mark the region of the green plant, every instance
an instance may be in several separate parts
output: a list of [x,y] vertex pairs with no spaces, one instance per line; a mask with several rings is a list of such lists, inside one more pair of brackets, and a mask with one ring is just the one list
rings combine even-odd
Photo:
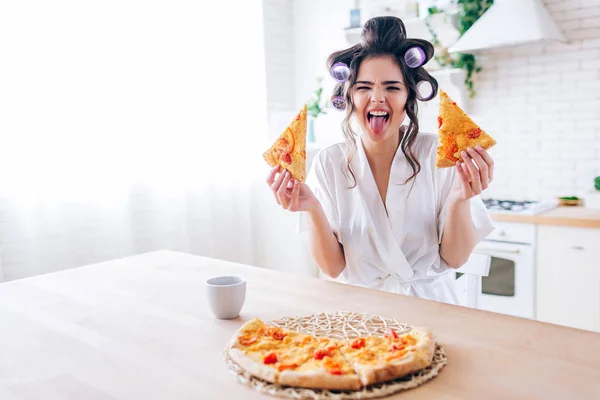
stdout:
[[[481,71],[482,67],[478,65],[474,54],[460,53],[456,56],[452,56],[446,50],[440,54],[435,54],[434,59],[442,66],[449,66],[456,68],[464,69],[467,74],[464,82],[469,92],[469,96],[473,97],[475,93],[473,85],[473,74]],[[460,37],[466,32],[493,3],[493,0],[454,0],[453,2],[459,5],[459,11],[457,15],[458,21],[457,20]],[[425,22],[432,37],[432,44],[436,47],[440,47],[441,45],[436,33],[431,26],[431,16],[441,13],[447,12],[437,7],[430,7]]]
[[321,98],[323,90],[322,83],[323,77],[317,77],[317,87],[314,92],[313,96],[307,103],[307,113],[314,118],[316,118],[322,114],[326,114],[324,107],[321,102]]
[[595,177],[594,182],[594,186],[596,190],[600,191],[600,176],[596,176],[598,177]]

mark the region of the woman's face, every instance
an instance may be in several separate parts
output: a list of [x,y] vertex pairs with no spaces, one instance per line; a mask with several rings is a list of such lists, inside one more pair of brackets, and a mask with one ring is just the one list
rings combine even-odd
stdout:
[[356,83],[352,91],[352,100],[355,106],[354,114],[369,139],[374,142],[383,142],[398,133],[401,125],[406,117],[405,106],[408,95],[408,90],[401,69],[391,57],[383,56],[363,60],[359,67]]

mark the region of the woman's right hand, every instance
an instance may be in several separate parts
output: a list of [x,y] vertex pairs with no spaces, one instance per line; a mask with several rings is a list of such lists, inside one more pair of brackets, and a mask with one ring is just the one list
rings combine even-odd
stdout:
[[274,166],[267,179],[267,183],[271,189],[277,203],[286,209],[293,212],[298,211],[304,211],[311,212],[321,205],[312,192],[307,184],[298,181],[292,178],[290,173],[286,170],[280,171],[280,166]]

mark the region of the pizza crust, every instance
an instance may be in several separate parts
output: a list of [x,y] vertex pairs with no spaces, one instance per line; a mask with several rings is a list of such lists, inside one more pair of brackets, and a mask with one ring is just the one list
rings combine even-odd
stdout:
[[409,351],[401,359],[384,362],[380,362],[376,364],[364,364],[356,361],[350,362],[359,376],[362,384],[366,386],[371,384],[394,380],[427,367],[432,363],[435,349],[435,342],[432,335],[427,328],[421,327],[417,328],[415,327],[409,334],[417,339],[417,343],[408,347]]
[[236,348],[229,348],[229,354],[233,361],[251,374],[259,378],[272,383],[278,383],[279,375],[279,371],[273,368],[256,361],[240,350]]
[[444,153],[444,150],[442,145],[440,144],[437,151],[436,166],[436,167],[441,168],[446,168],[455,166],[455,162],[451,160],[448,159]]
[[414,336],[419,338],[419,341],[416,346],[416,353],[420,356],[421,360],[424,365],[422,368],[424,368],[428,366],[432,363],[435,351],[435,341],[432,334],[427,328],[423,327],[415,327],[411,333]]
[[425,367],[420,358],[415,355],[415,353],[407,353],[407,355],[400,360],[382,364],[373,365],[355,364],[354,366],[360,377],[361,383],[366,386],[371,384],[383,382],[399,378],[413,372],[415,372]]
[[273,368],[263,364],[255,360],[245,353],[244,348],[239,342],[238,337],[251,334],[266,325],[260,320],[255,318],[246,322],[237,330],[228,344],[226,350],[233,361],[235,362],[251,374],[272,383],[277,383],[279,371]]
[[279,378],[279,383],[285,385],[317,389],[340,390],[359,390],[361,387],[361,382],[358,375],[354,374],[333,375],[322,369],[311,371],[302,371],[286,370],[281,372]]
[[264,322],[263,322],[257,318],[254,318],[244,323],[235,333],[230,341],[227,345],[227,350],[229,349],[236,348],[242,350],[245,348],[238,342],[238,338],[245,333],[254,332],[261,328],[261,327],[265,326]]

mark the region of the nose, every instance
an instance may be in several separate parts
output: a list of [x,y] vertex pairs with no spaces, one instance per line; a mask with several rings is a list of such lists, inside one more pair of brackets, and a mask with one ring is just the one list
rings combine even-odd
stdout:
[[384,103],[385,99],[385,96],[384,91],[378,88],[375,88],[372,93],[371,100],[371,102],[375,104],[380,103]]

